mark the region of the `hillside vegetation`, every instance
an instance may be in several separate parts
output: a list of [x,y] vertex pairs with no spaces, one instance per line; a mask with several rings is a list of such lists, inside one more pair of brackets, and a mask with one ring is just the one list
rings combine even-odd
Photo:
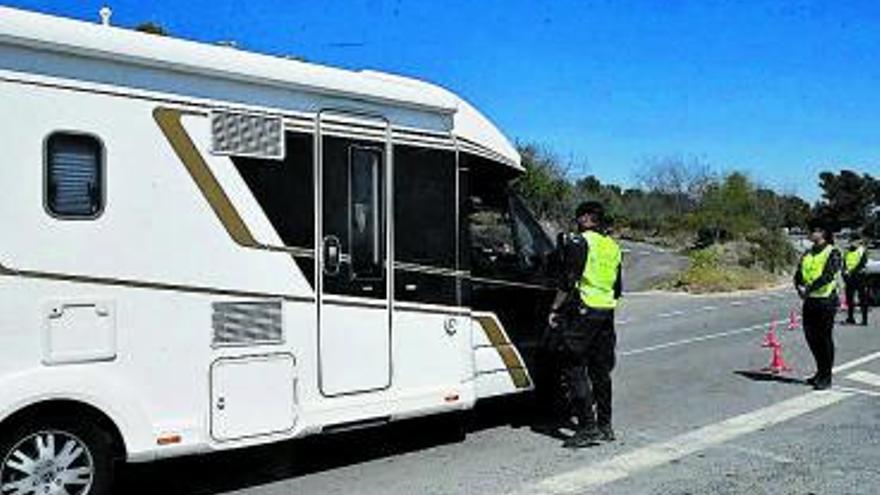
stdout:
[[648,158],[644,161],[636,177],[636,186],[627,188],[603,182],[595,176],[572,177],[571,170],[581,168],[538,146],[529,144],[519,146],[526,172],[516,185],[518,192],[551,231],[572,229],[571,215],[579,201],[598,200],[606,206],[613,221],[613,231],[618,237],[648,242],[676,249],[688,255],[691,261],[690,267],[683,272],[658,283],[659,288],[700,292],[723,291],[764,287],[787,279],[797,260],[797,254],[786,232],[805,229],[810,218],[819,218],[836,228],[845,227],[863,229],[869,232],[880,227],[880,221],[872,208],[880,205],[880,182],[866,174],[861,176],[845,169],[839,175],[828,172],[821,173],[819,183],[824,192],[823,200],[812,206],[795,194],[784,194],[759,184],[746,173],[735,170],[721,173],[699,158],[677,156]]

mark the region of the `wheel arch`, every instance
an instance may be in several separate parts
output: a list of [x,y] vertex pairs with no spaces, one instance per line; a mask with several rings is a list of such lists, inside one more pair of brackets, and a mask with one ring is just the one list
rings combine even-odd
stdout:
[[22,418],[27,411],[41,413],[83,413],[89,415],[108,427],[110,432],[122,439],[119,443],[123,448],[128,461],[143,462],[155,459],[156,449],[153,423],[151,419],[148,398],[134,392],[138,389],[123,377],[97,369],[82,368],[77,370],[57,368],[43,368],[7,377],[0,381],[0,428],[5,428],[11,418]]
[[106,413],[96,406],[81,400],[58,398],[36,401],[21,407],[0,420],[0,430],[7,430],[28,422],[32,422],[41,418],[60,418],[74,417],[92,421],[110,436],[112,449],[115,457],[122,460],[126,458],[128,451],[125,440],[117,423]]

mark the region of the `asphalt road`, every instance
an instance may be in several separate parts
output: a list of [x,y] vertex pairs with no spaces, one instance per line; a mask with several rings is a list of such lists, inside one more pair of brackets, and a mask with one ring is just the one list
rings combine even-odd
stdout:
[[795,370],[782,379],[760,380],[750,373],[768,364],[769,351],[760,347],[770,319],[787,320],[789,309],[799,306],[789,289],[764,292],[708,297],[662,294],[632,294],[618,314],[619,360],[615,375],[615,423],[619,439],[614,443],[577,451],[562,449],[560,440],[531,427],[516,401],[489,403],[466,417],[467,433],[461,437],[451,421],[434,419],[410,422],[379,430],[297,441],[282,445],[134,467],[125,471],[118,493],[185,495],[208,494],[263,495],[322,494],[641,494],[876,494],[880,483],[880,327],[876,320],[869,327],[837,325],[838,350],[835,389],[816,393],[796,379],[814,371],[800,330],[789,331],[779,324],[784,356]]
[[688,258],[670,249],[649,244],[622,240],[621,245],[624,252],[624,292],[631,292],[648,290],[652,284],[677,272],[684,270],[688,265]]

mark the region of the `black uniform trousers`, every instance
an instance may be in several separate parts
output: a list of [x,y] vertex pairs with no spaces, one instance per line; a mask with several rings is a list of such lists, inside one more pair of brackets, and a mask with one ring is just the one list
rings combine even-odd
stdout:
[[570,403],[580,427],[611,425],[612,415],[612,391],[611,372],[615,365],[616,336],[614,326],[614,311],[594,309],[579,304],[564,326],[563,335],[562,369],[570,388]]
[[830,298],[805,298],[803,306],[802,319],[805,336],[808,346],[816,362],[817,377],[823,379],[831,379],[835,349],[833,338],[833,330],[838,304],[837,295],[835,291]]
[[867,285],[862,275],[856,275],[851,277],[847,277],[845,281],[845,291],[848,308],[848,321],[854,321],[855,297],[857,294],[862,317],[862,323],[867,325],[868,317],[868,302]]

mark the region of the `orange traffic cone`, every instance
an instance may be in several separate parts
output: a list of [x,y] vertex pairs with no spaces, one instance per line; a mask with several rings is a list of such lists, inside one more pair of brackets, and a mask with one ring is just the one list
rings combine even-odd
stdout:
[[771,362],[768,366],[762,369],[762,371],[777,374],[783,372],[791,371],[791,369],[784,360],[782,353],[782,343],[777,339],[776,332],[776,321],[774,320],[771,325],[762,347],[769,348],[772,350]]
[[776,331],[778,324],[777,319],[771,320],[769,329],[761,346],[771,348],[779,345]]
[[787,327],[789,331],[797,330],[800,326],[800,323],[798,315],[795,309],[790,309],[789,320]]

